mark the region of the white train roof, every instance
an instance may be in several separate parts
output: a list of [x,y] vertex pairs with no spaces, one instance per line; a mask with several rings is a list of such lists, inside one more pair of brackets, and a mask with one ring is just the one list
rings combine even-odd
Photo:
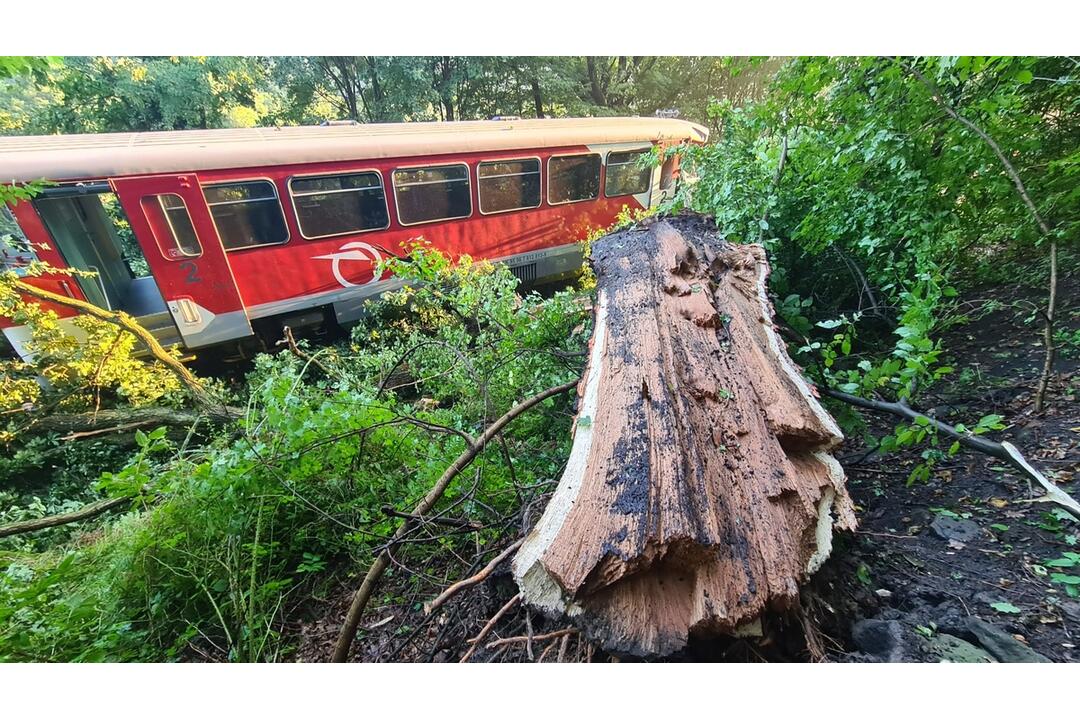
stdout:
[[0,182],[24,182],[43,178],[56,181],[220,169],[449,154],[648,141],[706,142],[707,128],[681,119],[617,117],[595,118],[467,121],[194,130],[122,133],[0,137]]

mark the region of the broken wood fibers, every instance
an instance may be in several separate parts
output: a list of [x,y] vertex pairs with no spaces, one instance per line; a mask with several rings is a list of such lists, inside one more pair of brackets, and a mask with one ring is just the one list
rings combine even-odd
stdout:
[[599,287],[588,369],[579,386],[579,405],[568,466],[546,511],[514,559],[514,574],[527,603],[551,615],[565,614],[608,651],[644,656],[664,656],[684,648],[691,633],[739,634],[752,628],[766,609],[781,610],[797,605],[799,585],[829,556],[832,526],[854,529],[855,520],[842,469],[829,452],[843,437],[787,354],[772,325],[772,307],[766,296],[767,261],[760,245],[730,245],[701,217],[686,215],[609,235],[592,244],[592,259]]

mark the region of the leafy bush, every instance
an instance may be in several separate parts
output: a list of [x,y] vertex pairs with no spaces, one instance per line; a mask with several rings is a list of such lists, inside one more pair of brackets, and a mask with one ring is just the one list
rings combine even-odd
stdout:
[[[107,526],[100,537],[79,540],[66,554],[35,556],[36,567],[12,557],[0,588],[0,601],[12,607],[0,623],[0,658],[43,660],[221,658],[251,661],[274,659],[288,649],[281,627],[294,601],[367,563],[400,522],[382,507],[408,510],[465,447],[456,430],[474,434],[517,401],[576,376],[584,343],[587,308],[570,292],[549,298],[516,295],[517,282],[507,268],[463,258],[456,264],[421,244],[392,267],[409,285],[377,302],[349,345],[259,356],[249,377],[244,418],[200,448],[183,447],[160,430],[139,435],[139,451],[123,469],[102,476],[98,487],[111,494],[137,498],[135,510]],[[433,556],[491,540],[519,508],[520,497],[556,480],[568,449],[570,413],[553,398],[519,419],[475,462],[475,471],[451,486],[438,510],[481,522],[485,530],[447,535],[402,547],[396,555],[402,563],[427,565]],[[419,574],[399,583],[424,582]]]
[[[720,100],[710,107],[710,119],[719,130],[707,146],[672,149],[681,154],[685,178],[672,207],[687,206],[714,215],[721,230],[734,242],[764,242],[773,265],[771,284],[779,314],[799,339],[792,348],[814,381],[854,394],[888,400],[911,400],[950,371],[937,336],[946,324],[964,319],[955,303],[973,285],[1004,279],[1016,283],[1015,264],[1040,256],[1048,239],[1073,243],[1080,217],[1076,176],[1080,152],[1080,96],[1075,92],[1076,64],[1065,58],[958,57],[954,58],[796,58],[783,65],[763,99],[740,107]],[[1048,236],[1041,233],[998,157],[982,137],[944,112],[934,93],[995,139],[1011,159],[1052,229]],[[913,437],[930,438],[905,424],[898,427],[886,447],[910,445]]]

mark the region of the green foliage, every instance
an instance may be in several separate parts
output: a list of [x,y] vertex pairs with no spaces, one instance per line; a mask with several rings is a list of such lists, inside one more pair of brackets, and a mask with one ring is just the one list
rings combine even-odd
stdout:
[[[723,101],[712,104],[709,112],[717,131],[709,145],[676,149],[682,156],[685,179],[673,203],[710,213],[731,242],[764,242],[774,267],[771,282],[778,314],[802,340],[792,349],[813,380],[852,394],[894,401],[914,401],[930,385],[950,373],[937,335],[950,323],[963,319],[955,307],[965,287],[1003,277],[1015,263],[1035,257],[1045,240],[998,158],[980,136],[944,112],[934,93],[994,138],[1012,160],[1059,242],[1073,242],[1080,217],[1076,179],[1080,142],[1080,94],[1076,93],[1076,64],[1067,58],[958,57],[954,58],[797,58],[785,64],[761,101],[740,105]],[[935,462],[957,450],[940,451],[932,428],[904,424],[881,442],[883,450],[928,443],[911,481],[927,479]],[[984,418],[972,432],[1001,428],[1000,419]],[[933,90],[918,79],[914,69],[930,80]]]
[[[31,336],[25,347],[34,354],[30,363],[17,359],[0,361],[3,374],[0,384],[0,409],[9,412],[20,408],[44,403],[67,410],[75,410],[119,402],[135,406],[157,402],[181,389],[178,379],[163,366],[146,363],[136,357],[140,348],[135,336],[112,324],[87,316],[78,316],[71,321],[77,329],[78,336],[62,327],[56,314],[33,301],[25,301],[12,282],[20,278],[12,270],[0,272],[0,314],[30,328]],[[29,268],[29,273],[58,272],[41,266]]]
[[44,81],[23,83],[26,94],[43,87],[49,95],[49,102],[20,120],[22,132],[115,132],[119,131],[251,126],[272,113],[275,101],[272,93],[263,89],[268,83],[266,65],[257,58],[223,57],[175,57],[67,57],[61,66],[49,70]]
[[[139,497],[134,510],[106,527],[98,539],[72,547],[69,555],[35,556],[33,564],[12,559],[0,595],[13,609],[0,632],[0,658],[52,660],[179,659],[203,655],[241,661],[273,660],[285,651],[281,621],[294,596],[319,592],[329,582],[367,563],[400,521],[382,511],[384,504],[408,510],[466,446],[456,430],[475,435],[513,403],[575,376],[586,336],[582,324],[587,312],[572,293],[560,293],[549,299],[516,294],[517,281],[505,266],[461,260],[455,264],[420,243],[392,269],[409,284],[371,307],[369,318],[347,346],[259,356],[249,379],[245,418],[228,432],[214,434],[205,446],[176,445],[161,429],[137,435],[138,451],[121,471],[102,474],[97,487],[113,495]],[[435,555],[474,548],[499,536],[498,523],[519,508],[520,494],[556,481],[568,450],[570,413],[553,399],[518,419],[447,492],[438,510],[478,520],[490,529],[430,539],[429,544],[402,546],[395,555],[404,564],[423,566]]]
[[761,95],[779,60],[712,57],[364,56],[245,57],[98,57],[40,58],[0,57],[0,133],[88,132],[315,124],[329,120],[376,122],[485,119],[495,116],[548,117],[622,115],[650,116],[657,110],[680,112],[682,116],[706,123],[711,100],[728,97],[738,103]]
[[1080,567],[1080,553],[1065,550],[1058,558],[1048,560],[1042,565],[1058,570],[1050,574],[1051,583],[1062,586],[1068,596],[1074,598],[1080,597],[1080,575],[1070,572]]

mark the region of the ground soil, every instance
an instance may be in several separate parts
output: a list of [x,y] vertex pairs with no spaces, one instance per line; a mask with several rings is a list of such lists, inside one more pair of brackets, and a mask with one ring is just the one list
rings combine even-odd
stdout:
[[[839,537],[833,556],[811,584],[808,594],[823,633],[833,639],[830,659],[845,661],[869,659],[851,640],[851,627],[862,618],[899,621],[908,635],[905,660],[934,659],[917,640],[942,632],[964,637],[965,618],[973,615],[998,626],[1044,656],[1055,661],[1080,661],[1080,602],[1067,597],[1062,585],[1051,583],[1042,563],[1078,547],[1070,546],[1080,532],[1078,523],[1053,517],[1049,504],[1028,502],[1033,495],[1026,480],[997,460],[964,450],[941,466],[928,483],[906,484],[921,449],[880,457],[866,454],[863,438],[849,438],[839,452],[848,474],[849,489],[858,507],[859,531]],[[1033,313],[1025,301],[1042,302],[1039,289],[1010,288],[1007,292],[989,288],[974,295],[1001,303],[1001,308],[950,329],[941,338],[955,372],[920,400],[920,407],[952,423],[974,424],[983,414],[1003,414],[1007,428],[990,437],[1013,442],[1037,466],[1075,497],[1080,493],[1080,348],[1066,346],[1059,355],[1046,413],[1035,415],[1031,400],[1044,357],[1037,324],[1027,321]],[[979,535],[971,541],[951,544],[930,529],[936,517],[952,512],[979,525]],[[1058,294],[1065,302],[1058,315],[1064,327],[1080,328],[1080,277],[1064,280]],[[896,424],[896,418],[865,415],[871,434],[880,436]],[[1010,603],[1019,613],[1000,612],[992,604]]]
[[[846,467],[850,492],[857,506],[859,530],[836,535],[832,557],[804,590],[801,608],[767,617],[762,638],[738,640],[695,637],[685,652],[672,660],[874,662],[885,658],[852,640],[852,628],[862,620],[893,622],[900,648],[891,660],[939,661],[929,648],[931,638],[946,633],[978,644],[966,629],[967,617],[981,618],[1051,661],[1080,661],[1080,600],[1068,598],[1062,585],[1052,583],[1042,564],[1066,551],[1079,551],[1080,524],[1053,516],[1051,505],[1035,502],[1027,481],[995,459],[964,450],[941,465],[927,483],[906,484],[922,448],[881,457],[868,451],[867,439],[888,433],[898,420],[865,413],[866,433],[849,437],[837,453]],[[1034,288],[986,289],[969,295],[992,303],[972,305],[969,321],[949,328],[941,338],[955,373],[921,398],[918,407],[949,421],[972,425],[988,413],[1003,414],[1007,428],[989,437],[1010,440],[1036,465],[1076,498],[1080,492],[1080,347],[1065,347],[1059,355],[1046,413],[1034,415],[1031,400],[1043,359],[1040,330],[1029,303],[1044,303],[1042,289]],[[421,605],[441,588],[420,588],[404,574],[384,580],[383,601],[368,609],[352,651],[354,661],[457,661],[469,647],[468,641],[517,591],[505,565],[492,577],[449,602],[442,611],[426,616]],[[329,656],[352,589],[347,583],[333,589],[289,624],[297,661],[324,661]],[[562,639],[479,648],[472,660],[504,662],[555,661],[561,648],[566,661],[614,660],[573,635],[562,648]],[[566,627],[566,623],[546,619],[518,607],[506,614],[481,646],[497,638],[544,634]],[[1059,323],[1073,332],[1080,326],[1080,276],[1061,281]],[[978,534],[965,542],[943,540],[931,527],[938,515],[976,522]],[[424,568],[427,576],[446,574],[446,585],[462,576],[460,564],[450,568]],[[1003,612],[993,604],[1011,604],[1018,612]]]

